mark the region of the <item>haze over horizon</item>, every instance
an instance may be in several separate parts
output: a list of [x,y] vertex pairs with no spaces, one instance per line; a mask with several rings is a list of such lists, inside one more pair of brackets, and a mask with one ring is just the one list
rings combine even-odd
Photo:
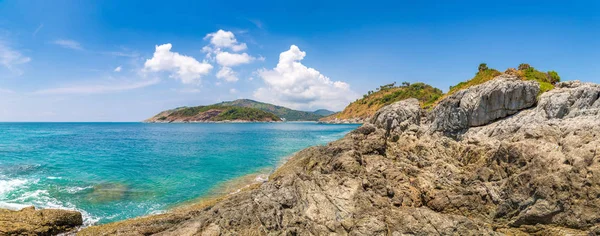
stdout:
[[271,1],[258,3],[244,1],[210,2],[108,1],[94,2],[25,0],[0,2],[0,121],[141,121],[163,110],[184,106],[195,106],[245,98],[301,110],[312,111],[323,108],[338,111],[370,90],[392,82],[425,82],[446,91],[448,87],[473,77],[480,62],[502,71],[525,62],[542,71],[556,70],[563,80],[577,80],[600,83],[598,59],[600,54],[600,1],[576,1],[566,5],[557,1],[518,1],[498,2],[464,1],[452,4],[444,1],[381,1],[369,2]]

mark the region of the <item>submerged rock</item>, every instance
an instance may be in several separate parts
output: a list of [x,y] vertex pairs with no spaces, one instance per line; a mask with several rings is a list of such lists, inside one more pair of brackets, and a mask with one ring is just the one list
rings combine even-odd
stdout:
[[61,233],[68,232],[83,224],[83,219],[81,213],[74,211],[58,209],[45,209],[37,210],[33,207],[29,207],[18,211],[0,209],[0,235],[55,235]]
[[153,234],[164,235],[505,235],[592,235],[600,233],[600,130],[599,103],[600,86],[575,82],[559,83],[556,89],[542,94],[537,102],[539,88],[537,82],[523,81],[505,75],[494,80],[460,91],[444,100],[428,114],[411,99],[382,108],[372,120],[339,140],[324,146],[308,148],[298,153],[261,184],[211,203],[165,214],[87,228],[79,233],[83,235],[109,235],[118,234],[141,235]]
[[104,202],[117,201],[123,199],[126,195],[129,189],[127,185],[122,184],[118,183],[101,183],[103,184],[98,184],[94,186],[92,192],[88,196],[92,202]]

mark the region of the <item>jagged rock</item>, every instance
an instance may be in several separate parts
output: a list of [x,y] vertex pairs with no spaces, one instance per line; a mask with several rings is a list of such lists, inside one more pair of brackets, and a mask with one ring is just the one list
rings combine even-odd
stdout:
[[340,119],[336,118],[331,120],[320,120],[319,123],[330,124],[361,124],[366,122],[366,120],[365,118],[355,117],[357,118],[344,119]]
[[[420,120],[422,110],[416,108],[414,101],[404,101],[381,109],[373,120],[342,138],[325,146],[312,147],[299,152],[280,168],[265,182],[206,206],[144,218],[84,229],[81,235],[146,234],[175,235],[199,234],[244,235],[557,235],[587,235],[600,233],[600,120],[598,116],[599,85],[571,82],[558,84],[556,89],[541,95],[538,106],[534,107],[539,89],[537,83],[504,76],[448,97],[429,114],[430,120]],[[419,130],[432,130],[441,132],[411,132],[414,125]],[[398,138],[390,139],[390,131]],[[460,131],[461,135],[447,134]]]
[[391,132],[402,132],[408,129],[411,125],[416,126],[420,125],[420,121],[422,114],[423,110],[421,108],[418,100],[414,98],[399,101],[384,107],[377,111],[373,117],[370,122],[379,128],[385,129],[388,134]]
[[600,114],[600,100],[598,99],[600,95],[600,87],[598,84],[586,83],[582,83],[578,81],[561,82],[557,84],[557,89],[547,92],[541,99],[538,108],[544,110],[547,119],[560,118],[566,118],[575,117],[581,115],[596,115]]
[[33,207],[29,207],[18,211],[0,209],[0,235],[54,235],[74,230],[78,226],[82,225],[83,221],[81,213],[74,211],[58,209],[45,209],[37,210]]
[[540,90],[538,82],[532,81],[522,81],[517,76],[502,75],[492,80],[485,83],[461,90],[449,96],[433,109],[431,116],[433,121],[431,127],[433,131],[440,131],[448,133],[453,133],[465,130],[470,127],[485,125],[500,118],[517,113],[519,111],[532,106],[536,103],[536,97]]

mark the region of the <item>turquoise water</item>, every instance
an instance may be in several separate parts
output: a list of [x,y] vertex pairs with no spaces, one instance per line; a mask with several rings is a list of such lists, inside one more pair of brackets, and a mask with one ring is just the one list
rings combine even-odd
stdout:
[[254,123],[232,124],[155,124],[133,123],[0,123],[0,208],[16,208],[28,205],[44,208],[64,208],[80,210],[84,215],[86,224],[105,223],[164,211],[180,203],[206,194],[219,183],[262,170],[276,167],[282,159],[306,147],[322,144],[338,139],[357,126],[353,125],[332,125],[312,123]]

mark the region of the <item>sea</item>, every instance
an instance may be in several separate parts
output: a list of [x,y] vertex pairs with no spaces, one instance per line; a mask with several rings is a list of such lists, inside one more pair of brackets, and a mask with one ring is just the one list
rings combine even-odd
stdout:
[[84,225],[102,224],[140,216],[161,213],[187,202],[206,196],[227,182],[260,172],[256,181],[262,181],[278,166],[295,153],[310,146],[322,145],[340,138],[359,126],[350,124],[322,124],[311,122],[286,122],[282,123],[242,123],[158,124],[136,123],[0,123],[0,208],[15,209],[33,205],[37,208],[57,208],[78,210],[84,215]]

